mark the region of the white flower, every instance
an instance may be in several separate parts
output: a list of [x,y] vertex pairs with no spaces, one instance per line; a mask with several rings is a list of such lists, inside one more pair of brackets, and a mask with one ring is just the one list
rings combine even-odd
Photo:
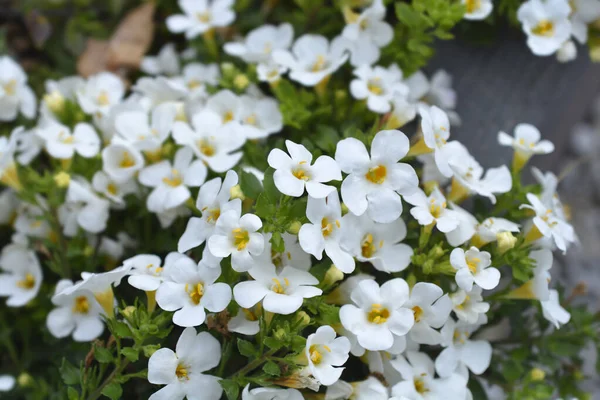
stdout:
[[421,128],[423,136],[423,140],[426,147],[434,151],[435,162],[440,172],[447,177],[451,177],[453,172],[448,163],[451,152],[446,149],[446,145],[450,135],[450,123],[447,114],[441,109],[435,106],[420,105],[418,110],[421,117]]
[[24,202],[21,202],[17,210],[17,216],[14,222],[14,228],[17,233],[20,234],[35,238],[47,238],[51,231],[50,223],[42,218],[47,210],[47,203],[43,197],[39,195],[36,195],[36,201],[39,205],[35,205]]
[[175,352],[167,348],[162,348],[153,353],[148,362],[148,379],[149,383],[167,385],[150,396],[148,400],[182,400],[186,397],[204,400],[216,400],[221,399],[222,389],[216,376],[202,374],[217,366],[221,359],[221,349],[219,341],[207,332],[201,332],[197,334],[195,328],[186,328],[178,339]]
[[173,324],[185,327],[197,326],[204,323],[206,316],[205,308],[211,312],[219,312],[224,310],[231,301],[231,289],[227,283],[215,283],[221,274],[221,267],[208,267],[202,260],[198,264],[186,256],[180,256],[173,263],[167,264],[162,272],[163,280],[156,293],[156,300],[161,309],[168,311],[176,311],[173,316]]
[[0,268],[2,272],[0,275],[0,296],[7,297],[6,305],[10,307],[20,307],[25,305],[36,296],[41,286],[43,279],[43,273],[37,257],[35,253],[24,246],[19,244],[11,244],[4,247],[0,256]]
[[311,255],[303,251],[298,241],[298,237],[287,233],[281,235],[283,239],[285,247],[285,252],[281,253],[274,251],[270,242],[272,236],[271,232],[264,235],[265,241],[265,247],[263,252],[258,256],[254,257],[255,265],[266,265],[273,264],[279,272],[284,266],[290,266],[300,270],[307,271],[312,267]]
[[137,186],[134,180],[132,179],[122,182],[117,182],[111,178],[108,174],[103,171],[97,171],[94,175],[92,181],[92,186],[95,191],[102,194],[117,206],[125,206],[124,197],[137,191]]
[[409,351],[406,355],[397,357],[392,363],[402,376],[404,380],[396,384],[392,389],[392,396],[405,396],[412,400],[438,399],[459,400],[464,400],[466,397],[466,389],[467,379],[458,374],[454,374],[447,378],[435,378],[434,362],[424,353]]
[[[574,60],[577,56],[577,48],[573,40],[569,40],[564,42],[556,53],[556,60],[562,63],[566,63]],[[586,26],[586,35],[587,33],[587,24]]]
[[238,57],[247,63],[268,63],[271,59],[273,52],[277,50],[288,50],[293,40],[294,33],[292,24],[284,23],[278,26],[270,25],[263,25],[251,31],[247,34],[246,38],[239,42],[231,42],[224,45],[223,49],[227,54]]
[[[599,18],[600,18],[600,3],[594,0],[574,0],[569,2],[571,10],[570,18],[572,26],[572,36],[582,44],[586,44],[588,39],[588,25]],[[574,48],[573,42],[569,41],[572,44]]]
[[17,118],[19,112],[24,115],[27,119],[31,119],[35,116],[36,110],[36,98],[34,93],[31,88],[27,85],[27,76],[19,64],[6,55],[0,58],[0,121],[11,121]]
[[[242,120],[241,112],[243,107],[241,97],[229,90],[220,90],[220,91],[211,96],[207,101],[204,109],[198,114],[202,115],[206,112],[211,112],[217,114],[220,118],[220,124],[215,126],[238,123],[241,124]],[[213,115],[209,115],[206,117],[212,123]]]
[[242,396],[242,400],[304,400],[302,393],[295,389],[287,389],[265,388],[256,388],[251,390],[249,389],[250,383],[243,389]]
[[527,44],[535,55],[542,56],[546,56],[555,53],[561,46],[571,36],[571,23],[568,19],[571,11],[568,1],[564,0],[528,0],[520,6],[517,12],[517,18],[521,22],[523,31],[528,35]]
[[257,306],[250,308],[239,308],[238,313],[232,318],[228,321],[227,326],[228,331],[242,334],[247,335],[256,335],[260,330],[260,324],[258,312],[261,306]]
[[452,319],[449,319],[441,330],[442,336],[442,346],[446,348],[440,353],[435,361],[436,372],[442,377],[450,377],[463,363],[474,375],[481,375],[490,365],[492,354],[492,347],[488,341],[482,340],[470,340],[470,335],[480,326],[468,324],[463,322],[456,322]]
[[403,271],[410,263],[413,252],[411,247],[400,242],[407,236],[406,223],[400,218],[393,222],[385,224],[375,223],[366,215],[358,217],[349,213],[342,218],[344,228],[340,246],[362,262],[368,261],[378,270],[390,273]]
[[45,141],[37,135],[37,129],[35,129],[25,130],[21,129],[16,132],[18,132],[15,137],[15,148],[17,156],[16,159],[20,165],[29,165],[39,154],[43,150]]
[[[128,283],[132,286],[140,290],[149,291],[156,291],[159,287],[163,280],[163,274],[164,268],[162,263],[160,257],[150,254],[139,254],[122,262],[125,264],[131,265],[130,270],[130,275],[128,278]],[[177,261],[180,258],[184,257],[181,253],[171,252],[166,256],[164,264],[165,266],[170,265]]]
[[489,217],[476,226],[476,232],[472,242],[476,242],[476,247],[481,247],[486,244],[497,240],[499,234],[505,232],[519,232],[521,226],[504,218]]
[[411,290],[410,297],[403,306],[413,311],[415,323],[409,334],[409,338],[420,344],[436,345],[441,342],[441,334],[433,328],[440,328],[446,323],[452,308],[452,302],[446,293],[445,295],[442,289],[435,284],[424,282],[417,282]]
[[325,396],[325,400],[344,400],[348,399],[357,400],[391,400],[389,394],[389,389],[378,379],[373,376],[369,376],[366,380],[352,383],[351,384],[341,380],[328,387]]
[[344,368],[340,367],[347,361],[350,348],[350,343],[348,339],[344,337],[340,337],[336,338],[336,334],[334,330],[331,326],[320,326],[316,332],[308,336],[306,342],[305,355],[307,358],[309,368],[312,374],[322,385],[329,386],[336,382],[340,377]]
[[76,88],[76,97],[81,108],[86,114],[95,114],[106,115],[112,106],[120,103],[125,93],[125,88],[123,83],[120,78],[113,74],[108,72],[102,72],[93,76],[89,77],[86,83]]
[[215,229],[215,225],[220,216],[230,210],[234,210],[241,215],[241,199],[236,199],[230,200],[230,191],[233,186],[237,185],[238,181],[238,177],[235,171],[229,170],[221,185],[221,178],[217,177],[203,184],[200,189],[196,203],[196,207],[202,214],[201,218],[195,217],[190,218],[185,230],[178,243],[178,251],[182,253],[187,251],[200,245],[208,238],[212,235]]
[[342,178],[340,169],[334,159],[328,156],[321,156],[311,165],[313,155],[302,145],[297,144],[289,140],[285,142],[289,155],[280,149],[274,149],[269,153],[268,160],[269,165],[276,170],[273,175],[275,185],[280,192],[288,196],[299,197],[303,194],[305,189],[311,197],[319,199],[324,198],[336,190],[334,186],[324,185],[323,182],[328,182],[332,180],[341,180]]
[[458,201],[464,199],[469,193],[475,193],[489,198],[495,204],[496,198],[494,194],[500,194],[508,192],[512,187],[512,177],[510,171],[505,165],[495,168],[491,168],[486,171],[484,176],[484,171],[480,164],[471,156],[465,146],[455,141],[448,144],[445,148],[448,154],[448,164],[453,174],[453,186],[449,198],[453,201]]
[[380,58],[380,48],[387,46],[392,41],[394,34],[392,27],[385,21],[386,9],[381,0],[374,0],[370,6],[366,8],[358,15],[349,12],[350,19],[342,32],[343,37],[352,42],[353,47],[351,62],[354,67],[363,64],[371,65]]
[[204,111],[192,117],[192,123],[193,129],[186,123],[180,122],[176,122],[173,129],[173,138],[177,144],[191,147],[197,157],[205,161],[213,171],[221,173],[227,171],[232,168],[238,163],[242,156],[242,152],[237,150],[245,144],[245,137],[238,123],[230,123],[223,126],[221,117],[217,114],[208,110]]
[[326,37],[320,35],[306,34],[297,39],[293,44],[291,52],[286,50],[277,50],[273,52],[273,58],[275,62],[285,67],[289,68],[291,79],[305,86],[315,86],[338,69],[348,60],[348,44],[346,40],[340,36],[333,39],[330,44]]
[[418,177],[411,165],[399,162],[409,151],[409,141],[405,134],[396,130],[383,130],[376,134],[371,144],[371,156],[367,151],[363,143],[354,138],[348,138],[338,142],[335,155],[335,159],[343,171],[349,175],[344,179],[341,189],[342,199],[353,214],[362,215],[365,211],[374,221],[384,223],[396,220],[402,212],[402,203],[398,193],[404,196],[414,194],[418,185]]
[[67,279],[63,279],[58,282],[56,286],[52,302],[56,306],[48,315],[46,321],[46,325],[51,334],[58,338],[62,338],[72,335],[74,340],[78,342],[85,342],[94,340],[101,335],[104,329],[104,324],[102,318],[103,310],[91,291],[84,289],[75,290],[67,294],[64,291],[73,287],[73,282]]
[[404,92],[395,92],[391,100],[392,110],[390,111],[388,119],[385,126],[389,129],[398,129],[415,119],[417,111],[417,106],[413,103],[410,100]]
[[164,103],[154,108],[152,112],[150,122],[148,114],[142,111],[125,111],[118,114],[115,120],[115,125],[117,134],[132,144],[138,149],[144,151],[156,151],[168,137],[174,124],[177,112],[175,105],[171,103]]
[[561,324],[565,324],[569,322],[570,318],[570,313],[563,308],[560,304],[559,295],[556,290],[550,290],[548,300],[541,301],[542,311],[543,315],[545,319],[549,321],[558,329],[560,328]]
[[208,96],[207,85],[211,86],[215,86],[219,83],[220,73],[218,66],[216,64],[212,64],[190,63],[185,66],[183,70],[183,78],[185,85],[189,91],[189,97],[193,99],[201,99]]
[[472,247],[466,251],[461,248],[456,248],[451,252],[450,257],[451,265],[457,270],[455,278],[456,282],[460,288],[471,292],[474,283],[483,289],[488,290],[494,289],[498,285],[500,278],[500,274],[499,270],[491,266],[491,254],[485,251],[479,251],[476,247]]
[[0,192],[0,224],[4,225],[8,225],[9,223],[13,222],[13,218],[17,217],[17,209],[20,204],[20,200],[14,191],[10,189],[5,189]]
[[73,104],[77,104],[76,93],[79,88],[85,85],[85,79],[78,76],[72,76],[63,78],[56,81],[52,80],[47,80],[45,83],[45,88],[46,92],[41,103],[40,111],[41,119],[46,119],[58,120],[56,114],[57,114],[64,110],[66,102]]
[[262,222],[259,217],[253,214],[246,214],[242,216],[239,209],[232,209],[220,215],[215,224],[215,230],[211,237],[207,239],[207,245],[211,254],[217,257],[226,257],[231,255],[231,264],[233,269],[238,272],[247,271],[254,265],[253,256],[258,256],[264,251],[264,238],[262,234],[257,232],[262,226]]
[[179,56],[173,43],[166,43],[160,50],[156,56],[144,56],[140,65],[140,69],[144,72],[151,75],[159,75],[163,74],[171,76],[179,74],[180,68]]
[[45,148],[52,157],[60,159],[71,159],[75,153],[76,153],[86,158],[90,158],[98,154],[100,147],[100,139],[92,126],[86,123],[78,123],[72,132],[68,127],[56,122],[51,122],[48,124],[36,130],[37,135],[45,141]]
[[288,68],[278,64],[273,61],[269,61],[271,62],[258,64],[257,69],[257,74],[259,81],[264,82],[274,83],[280,80],[283,74],[288,71]]
[[122,139],[115,138],[112,143],[102,150],[103,169],[109,176],[113,180],[118,183],[122,183],[131,179],[140,170],[144,167],[144,158],[140,151]]
[[469,20],[482,20],[488,17],[491,13],[493,9],[493,5],[492,0],[461,0],[461,3],[465,5],[466,9],[466,12],[463,18]]
[[428,226],[435,223],[439,231],[446,233],[455,230],[459,225],[459,214],[455,211],[447,208],[447,203],[445,198],[437,186],[436,186],[428,197],[420,188],[411,196],[404,196],[404,199],[413,206],[410,211],[411,214],[421,225]]
[[490,304],[483,301],[483,297],[481,296],[482,290],[480,287],[475,286],[469,293],[461,289],[449,296],[451,298],[453,305],[453,311],[460,320],[470,324],[475,324],[479,319],[481,315],[486,313],[490,308]]
[[540,236],[551,238],[559,249],[565,253],[567,248],[567,245],[576,241],[575,233],[573,227],[561,218],[552,207],[552,205],[545,204],[534,194],[528,193],[527,196],[530,205],[522,205],[521,208],[528,208],[534,211],[536,215],[533,219],[534,226],[530,229],[537,229]]
[[351,81],[350,86],[350,91],[353,97],[360,100],[367,99],[367,106],[371,111],[382,114],[389,112],[392,109],[390,104],[397,95],[406,96],[409,90],[407,86],[402,83],[402,72],[395,63],[387,68],[377,66],[373,67],[364,64],[354,70],[354,75],[358,78]]
[[516,126],[514,130],[514,138],[510,136],[506,133],[501,131],[498,135],[498,141],[501,145],[513,147],[516,152],[520,153],[523,157],[528,158],[534,154],[548,154],[554,151],[554,145],[549,140],[540,140],[541,136],[539,130],[531,124],[521,123]]
[[316,199],[309,196],[308,199],[306,213],[309,223],[302,225],[298,235],[300,245],[305,252],[311,254],[321,261],[323,250],[339,270],[345,273],[350,273],[354,270],[355,266],[354,260],[351,255],[341,249],[340,243],[342,228],[341,208],[337,191],[335,191],[323,199]]
[[553,262],[553,256],[551,251],[547,249],[538,249],[530,252],[529,256],[534,262],[533,278],[508,294],[507,297],[517,299],[536,299],[543,302],[549,300],[550,291],[549,286],[551,279],[550,269],[551,269]]
[[449,121],[451,125],[460,125],[460,118],[454,110],[457,102],[457,96],[456,92],[452,87],[452,76],[444,70],[438,70],[432,75],[430,81],[422,71],[418,71],[406,79],[405,84],[409,86],[409,99],[420,105],[437,106],[447,114]]
[[247,139],[258,139],[265,138],[272,134],[280,132],[283,126],[283,117],[279,108],[279,104],[274,98],[262,98],[258,99],[251,96],[241,96],[241,110],[239,114],[242,125],[243,132]]
[[15,385],[16,381],[16,380],[13,376],[7,375],[0,375],[0,392],[7,392],[12,390]]
[[150,212],[161,212],[167,209],[175,208],[183,204],[190,198],[191,194],[189,187],[196,187],[201,186],[205,179],[207,174],[207,169],[201,160],[193,160],[194,155],[191,149],[187,148],[181,148],[175,153],[173,164],[166,160],[151,165],[140,171],[139,178],[140,183],[154,188],[147,199],[147,206]]
[[408,285],[402,278],[395,278],[384,283],[381,287],[373,280],[362,280],[352,292],[351,297],[354,304],[343,305],[340,311],[340,320],[345,329],[356,335],[360,345],[368,350],[385,350],[390,349],[398,338],[402,339],[411,329],[414,323],[413,311],[404,307],[409,297],[409,290]]
[[180,33],[185,32],[186,39],[192,39],[216,27],[223,27],[227,26],[234,21],[236,13],[233,10],[234,0],[179,0],[178,3],[184,14],[178,14],[170,16],[166,19],[166,23],[169,30],[174,33]]
[[250,308],[262,300],[264,310],[278,314],[289,315],[298,310],[302,305],[304,298],[311,298],[322,294],[322,290],[312,286],[319,283],[317,279],[309,273],[287,266],[278,273],[273,265],[259,265],[247,271],[254,280],[239,283],[233,288],[234,299],[242,308]]
[[155,78],[147,77],[141,77],[131,89],[143,97],[140,101],[146,105],[152,107],[165,103],[179,103],[187,94],[187,89],[182,79],[178,78],[167,78],[163,76],[159,76]]
[[72,237],[76,235],[79,227],[90,233],[99,233],[105,229],[109,215],[109,211],[110,203],[106,200],[101,198],[94,193],[89,183],[80,177],[73,176],[70,181],[66,196],[66,201],[59,207],[58,214],[59,220],[63,226],[63,231],[67,236]]

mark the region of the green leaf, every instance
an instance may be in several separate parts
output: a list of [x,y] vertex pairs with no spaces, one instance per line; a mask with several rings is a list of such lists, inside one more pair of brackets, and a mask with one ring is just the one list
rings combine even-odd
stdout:
[[128,338],[133,337],[131,330],[128,325],[123,322],[119,321],[118,321],[114,323],[114,332],[118,337],[123,338]]
[[269,361],[263,365],[263,371],[269,375],[274,376],[278,376],[282,373],[279,367],[276,363],[272,361]]
[[486,392],[479,381],[477,379],[471,378],[469,381],[468,386],[472,394],[472,398],[474,399],[481,400],[488,400],[488,397]]
[[263,190],[262,184],[260,182],[257,177],[253,174],[245,171],[241,171],[240,176],[240,187],[245,196],[252,199],[257,199],[260,194]]
[[508,382],[513,382],[523,377],[525,372],[522,364],[514,360],[510,359],[503,364],[502,369],[502,373],[505,378]]
[[68,400],[79,400],[79,392],[75,389],[73,387],[69,387],[67,390]]
[[121,354],[126,357],[129,361],[134,362],[138,360],[139,358],[139,351],[131,347],[126,347],[121,350]]
[[282,236],[280,232],[273,232],[270,242],[272,246],[272,250],[279,253],[283,253],[285,250],[285,245]]
[[115,382],[112,382],[105,386],[101,393],[112,400],[117,400],[121,398],[122,394],[122,389],[121,385]]
[[274,338],[270,337],[266,337],[263,341],[264,344],[272,350],[277,350],[284,346],[282,342]]
[[333,155],[337,146],[337,142],[339,141],[340,137],[337,131],[332,127],[323,125],[319,125],[317,128],[317,133],[314,142],[317,146],[326,152]]
[[237,343],[238,350],[240,354],[246,357],[254,357],[257,355],[257,351],[255,347],[251,342],[238,338]]
[[109,363],[113,361],[113,356],[110,350],[109,350],[104,347],[99,346],[95,345],[94,348],[94,356],[97,361],[101,363]]
[[161,348],[160,344],[153,344],[151,345],[146,345],[142,347],[143,352],[145,357],[149,358],[154,352]]
[[240,388],[238,384],[233,380],[227,379],[223,379],[219,381],[219,382],[223,389],[228,399],[229,400],[237,400],[239,395]]
[[59,371],[62,379],[65,384],[70,385],[77,385],[80,381],[80,370],[71,364],[70,362],[63,358]]

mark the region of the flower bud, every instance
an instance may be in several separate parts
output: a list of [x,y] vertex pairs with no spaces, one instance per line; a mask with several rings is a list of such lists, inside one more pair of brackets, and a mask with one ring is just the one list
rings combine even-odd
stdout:
[[517,239],[511,232],[505,231],[507,232],[501,232],[496,235],[497,240],[498,252],[502,254],[511,249],[516,245]]
[[309,325],[311,321],[310,317],[306,312],[302,311],[299,311],[296,316],[296,320],[302,327],[307,326]]
[[70,182],[70,176],[67,172],[62,171],[57,174],[53,178],[56,184],[59,188],[65,188],[69,186]]
[[230,188],[230,198],[233,199],[239,198],[239,199],[243,200],[246,198],[245,197],[241,189],[240,185],[236,185]]
[[339,281],[344,279],[344,273],[340,270],[334,265],[331,265],[331,266],[327,271],[324,278],[323,283],[326,286],[330,286],[334,284]]
[[233,63],[227,62],[221,64],[221,70],[224,76],[225,75],[230,74],[234,72],[235,71],[235,67]]
[[122,314],[127,318],[131,318],[136,310],[137,309],[133,306],[127,306],[122,310]]
[[250,82],[248,78],[245,74],[238,74],[234,79],[233,83],[238,90],[244,90],[250,83]]
[[26,372],[22,372],[19,376],[18,375],[17,382],[20,387],[27,387],[29,386],[33,383],[33,379],[31,375]]
[[285,338],[286,334],[285,330],[282,328],[278,328],[273,334],[274,338],[278,340],[282,340]]
[[65,98],[60,92],[55,90],[51,92],[44,95],[43,100],[49,110],[56,114],[60,113],[64,110],[65,102]]
[[288,226],[287,231],[287,232],[293,235],[297,235],[302,225],[300,221],[294,221]]
[[545,373],[542,369],[538,368],[533,368],[530,373],[530,374],[532,381],[543,381],[545,378]]

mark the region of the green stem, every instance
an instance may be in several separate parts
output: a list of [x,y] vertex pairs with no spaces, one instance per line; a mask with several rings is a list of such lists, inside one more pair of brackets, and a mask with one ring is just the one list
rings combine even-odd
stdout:
[[102,383],[95,391],[91,393],[87,400],[95,400],[99,398],[102,394],[103,389],[109,384],[128,366],[129,362],[127,359],[125,362],[115,368],[112,372]]
[[218,370],[217,376],[222,377],[224,373],[225,368],[230,357],[232,352],[233,347],[232,345],[232,341],[231,339],[227,339],[224,345],[223,355],[222,355],[220,363]]
[[244,377],[247,373],[251,372],[262,365],[264,363],[272,356],[276,353],[277,350],[271,349],[261,357],[249,363],[244,367],[237,371],[237,372],[230,376],[230,379],[238,377]]

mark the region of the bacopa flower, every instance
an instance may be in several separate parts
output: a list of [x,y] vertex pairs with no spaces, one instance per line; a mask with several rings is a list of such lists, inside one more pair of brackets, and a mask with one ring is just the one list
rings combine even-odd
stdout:
[[34,252],[19,244],[11,244],[3,248],[0,258],[0,297],[7,297],[6,305],[10,307],[20,307],[25,305],[37,295],[43,281],[43,273],[38,259]]
[[289,196],[297,197],[301,196],[304,192],[305,187],[310,196],[318,199],[327,197],[331,193],[336,190],[334,186],[324,185],[323,182],[328,182],[332,180],[342,180],[341,171],[334,159],[328,156],[320,156],[311,166],[312,158],[312,154],[302,145],[286,140],[285,144],[288,150],[289,155],[279,149],[274,149],[269,153],[268,160],[269,165],[276,170],[273,175],[274,182],[277,188],[280,192]]
[[450,298],[453,304],[453,311],[460,320],[470,324],[475,324],[481,316],[489,311],[490,307],[490,303],[483,302],[482,289],[475,285],[470,292],[461,289],[456,292],[449,295]]
[[500,278],[500,274],[499,270],[491,266],[491,254],[485,251],[479,251],[476,247],[472,247],[466,251],[460,248],[456,248],[451,252],[450,259],[451,265],[457,270],[455,278],[456,282],[460,288],[471,292],[474,283],[483,289],[488,290],[494,289],[498,285]]
[[[446,177],[451,177],[453,172],[448,164],[448,160],[451,153],[446,147],[450,134],[450,123],[447,114],[441,109],[435,106],[420,105],[418,109],[421,119],[421,129],[423,137],[420,142],[415,145],[415,149],[419,148],[418,152],[434,152],[435,163],[442,175]],[[410,151],[418,151],[412,149]]]
[[239,272],[248,271],[254,264],[253,256],[258,256],[264,251],[264,238],[262,234],[257,232],[262,226],[262,222],[259,217],[253,214],[246,214],[241,216],[239,210],[229,210],[218,218],[213,235],[208,239],[207,243],[209,251],[216,257],[226,257],[231,255],[231,264],[233,269]]
[[235,13],[233,9],[234,0],[179,0],[178,3],[184,14],[178,14],[169,16],[166,20],[167,27],[171,32],[178,33],[185,33],[186,39],[192,39],[206,32],[215,27],[223,27],[228,25],[235,20]]
[[336,333],[331,326],[320,326],[316,332],[308,336],[306,342],[305,355],[308,361],[308,365],[312,374],[322,385],[329,386],[336,382],[340,377],[344,368],[340,367],[347,361],[350,348],[350,343],[348,339],[344,337],[340,337],[336,338]]
[[63,231],[67,236],[72,237],[76,235],[80,227],[86,231],[92,233],[98,233],[103,231],[106,227],[109,216],[110,203],[105,199],[101,198],[94,192],[89,183],[82,178],[75,176],[70,179],[69,185],[66,196],[66,201],[59,207],[58,214],[59,220],[63,226]]
[[112,143],[102,150],[103,170],[113,179],[117,182],[121,183],[131,179],[140,170],[144,167],[144,158],[140,151],[122,139],[114,138]]
[[220,72],[218,66],[214,64],[189,63],[183,69],[183,81],[189,92],[189,96],[194,100],[208,97],[207,86],[215,86],[218,84],[220,77]]
[[67,291],[73,287],[73,282],[69,280],[65,279],[58,282],[56,286],[52,302],[56,307],[48,315],[46,321],[46,325],[51,334],[58,338],[62,338],[72,335],[73,339],[78,342],[85,342],[94,340],[101,335],[104,329],[104,324],[102,318],[104,311],[102,307],[97,301],[94,295],[90,290],[82,289],[75,290],[67,293]]
[[473,374],[478,375],[482,374],[490,365],[492,354],[492,347],[488,341],[482,340],[471,340],[469,336],[480,326],[459,322],[455,322],[451,317],[441,330],[442,338],[442,345],[444,348],[435,361],[435,367],[438,374],[442,377],[449,377],[462,365],[466,366]]
[[517,18],[521,22],[523,31],[527,34],[527,44],[535,55],[542,56],[547,56],[556,52],[561,46],[571,35],[571,23],[569,20],[571,9],[568,2],[563,0],[528,0],[520,6],[517,12]]
[[170,134],[177,112],[176,107],[170,103],[165,103],[153,108],[150,119],[146,112],[140,111],[125,111],[118,114],[115,120],[115,125],[117,134],[132,144],[138,149],[144,151],[157,151]]
[[250,308],[244,308],[240,307],[236,315],[227,322],[227,331],[248,335],[256,335],[260,330],[260,326],[259,317],[262,310],[262,306],[258,304]]
[[528,193],[527,198],[530,204],[520,206],[523,208],[529,208],[535,212],[535,216],[532,221],[534,225],[527,234],[526,238],[529,242],[543,237],[551,238],[558,248],[565,253],[567,248],[567,245],[576,241],[575,233],[573,227],[559,216],[552,207],[544,203],[534,194]]
[[425,282],[418,282],[411,288],[410,297],[403,306],[413,311],[414,321],[414,325],[410,331],[409,336],[413,341],[421,344],[436,345],[441,342],[441,336],[440,332],[436,330],[444,325],[448,318],[452,308],[452,302],[447,294],[438,286],[434,284]]
[[176,75],[180,72],[180,65],[179,56],[173,43],[166,43],[160,50],[156,56],[144,56],[140,65],[140,69],[147,74],[156,75],[164,74],[169,76]]
[[224,45],[223,49],[227,54],[238,57],[247,63],[267,63],[271,60],[273,52],[277,50],[288,50],[293,40],[294,33],[292,24],[284,23],[278,26],[270,25],[264,25],[251,31],[247,34],[246,38],[238,42],[231,42]]
[[348,43],[343,37],[339,36],[335,38],[330,42],[323,36],[311,34],[305,34],[297,39],[292,46],[291,52],[286,50],[277,50],[273,52],[273,58],[275,62],[289,69],[290,73],[289,77],[293,80],[305,86],[314,86],[325,79],[343,65],[348,60]]
[[216,223],[220,216],[230,210],[234,210],[241,215],[241,199],[231,199],[230,191],[238,182],[238,177],[235,171],[229,170],[223,181],[219,178],[215,178],[203,184],[200,189],[196,203],[196,207],[202,214],[201,218],[195,217],[190,218],[185,230],[178,243],[178,251],[182,253],[187,251],[200,245],[214,233]]
[[219,312],[224,310],[231,301],[231,289],[227,283],[215,283],[221,274],[221,267],[209,267],[201,260],[198,264],[185,255],[177,258],[173,263],[167,264],[162,272],[163,280],[156,293],[156,301],[161,309],[168,311],[176,311],[173,316],[173,323],[180,326],[189,327],[201,325],[206,319],[205,309],[211,312]]
[[108,174],[103,171],[97,171],[92,178],[92,186],[95,191],[103,195],[111,201],[116,206],[125,206],[124,197],[137,191],[138,187],[135,181],[132,179],[122,182],[118,182],[112,179]]
[[71,159],[75,153],[87,158],[97,155],[100,149],[100,139],[92,126],[86,123],[78,123],[72,132],[69,128],[57,122],[51,122],[46,125],[37,129],[36,134],[45,141],[45,148],[52,157],[60,159]]
[[342,183],[341,194],[344,202],[354,215],[361,215],[366,212],[374,221],[384,223],[398,219],[402,211],[402,204],[399,194],[404,196],[413,194],[417,190],[418,178],[415,171],[410,165],[398,162],[409,152],[409,141],[405,134],[396,130],[384,130],[376,134],[371,144],[371,156],[367,151],[363,143],[354,138],[349,138],[339,141],[336,149],[335,158],[343,172],[349,174]]
[[395,337],[401,338],[409,332],[413,326],[415,319],[411,310],[404,307],[410,295],[408,285],[402,278],[395,278],[384,283],[381,287],[373,280],[362,280],[352,292],[351,297],[354,304],[343,305],[340,311],[340,320],[345,329],[357,336],[358,342],[365,349],[374,351],[390,349],[394,345]]
[[17,118],[19,112],[29,119],[34,118],[36,111],[36,98],[34,93],[31,88],[27,85],[27,76],[19,64],[6,55],[0,58],[0,121],[11,121]]
[[177,342],[175,352],[167,348],[162,348],[153,353],[148,362],[148,381],[154,384],[167,385],[149,397],[149,400],[181,400],[194,397],[204,400],[219,400],[223,390],[219,382],[219,378],[204,373],[217,366],[221,358],[221,349],[219,341],[207,332],[196,333],[194,328],[188,327],[182,333]]
[[493,9],[493,4],[492,0],[461,0],[461,3],[465,5],[466,9],[466,12],[463,18],[469,20],[482,20],[488,17],[491,13]]
[[275,99],[269,98],[257,98],[250,96],[241,96],[241,110],[239,114],[242,125],[242,131],[248,140],[265,138],[272,134],[279,132],[283,126],[283,116],[279,108],[279,104]]
[[391,103],[396,96],[406,96],[409,90],[407,86],[402,83],[402,72],[395,63],[387,68],[379,66],[371,67],[367,65],[362,65],[354,70],[354,75],[358,78],[351,81],[350,86],[350,91],[353,97],[360,100],[367,99],[367,106],[371,111],[382,114],[389,112],[391,109]]
[[552,323],[558,330],[561,325],[569,322],[570,318],[570,313],[561,306],[558,291],[554,290],[550,290],[548,300],[541,301],[542,311],[543,315],[545,319]]
[[340,244],[342,228],[341,208],[337,192],[336,190],[323,199],[308,198],[306,215],[310,223],[302,225],[298,234],[300,245],[304,251],[321,260],[323,250],[341,272],[350,273],[355,269],[355,264],[354,260],[350,254],[341,249]]
[[248,383],[242,392],[242,400],[264,400],[268,399],[277,400],[304,400],[304,397],[301,392],[295,389],[287,389],[265,388],[257,388],[250,390]]
[[120,78],[113,74],[108,72],[102,72],[89,78],[83,85],[77,87],[75,94],[78,102],[84,112],[88,114],[97,114],[101,116],[107,115],[111,107],[119,103],[122,99],[125,93],[125,87]]
[[548,154],[554,151],[554,145],[549,140],[540,140],[541,136],[539,131],[534,125],[522,123],[517,125],[514,130],[514,138],[502,131],[498,133],[498,142],[504,146],[509,146],[513,148],[515,152],[513,162],[513,168],[517,171],[521,169],[532,155],[537,154]]
[[404,196],[404,199],[410,204],[414,206],[410,211],[411,215],[422,225],[427,227],[435,225],[442,232],[446,233],[455,230],[459,225],[459,216],[457,212],[448,208],[448,204],[445,198],[437,186],[436,186],[428,197],[420,188],[411,196]]
[[299,270],[292,267],[285,267],[278,273],[273,265],[258,265],[247,272],[255,280],[238,283],[233,289],[234,299],[242,308],[250,308],[262,300],[263,310],[285,315],[292,314],[300,308],[305,298],[311,298],[322,294],[322,290],[313,286],[320,282],[308,272]]

